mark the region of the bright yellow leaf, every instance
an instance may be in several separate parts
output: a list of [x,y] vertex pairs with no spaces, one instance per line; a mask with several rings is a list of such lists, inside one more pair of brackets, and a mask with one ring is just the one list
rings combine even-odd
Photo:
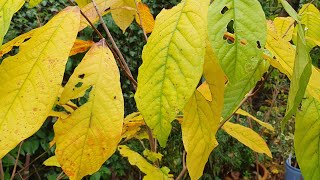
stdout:
[[251,129],[247,127],[237,124],[235,124],[230,122],[226,122],[222,128],[224,130],[230,135],[254,151],[259,153],[263,153],[272,158],[272,156],[271,152],[263,138],[261,136]]
[[138,3],[137,4],[138,10],[136,11],[139,11],[139,14],[136,14],[135,17],[136,22],[141,26],[140,22],[140,18],[143,25],[143,27],[146,33],[151,33],[153,30],[155,21],[154,20],[153,16],[150,11],[148,6],[147,5],[140,2]]
[[34,29],[30,31],[21,35],[6,43],[2,45],[2,49],[0,51],[0,57],[1,57],[5,54],[11,51],[14,46],[17,47],[21,45],[26,39],[31,38],[36,31],[38,29]]
[[255,121],[262,126],[273,132],[274,132],[274,129],[271,124],[264,122],[258,119],[247,112],[239,108],[236,112],[238,114],[249,117],[250,118]]
[[70,56],[80,53],[86,52],[94,43],[94,42],[89,40],[87,41],[82,40],[78,39],[75,41],[70,53]]
[[149,161],[154,162],[158,160],[161,161],[163,155],[160,153],[153,152],[147,149],[146,148],[143,152],[143,154]]
[[42,125],[55,102],[60,89],[66,64],[72,45],[76,38],[78,31],[80,17],[79,8],[75,7],[68,7],[53,18],[47,24],[36,31],[32,38],[21,46],[18,54],[5,59],[0,66],[0,148],[0,159],[23,140],[35,133]]
[[147,43],[144,47],[142,55],[143,62],[139,69],[138,82],[138,87],[135,96],[136,103],[139,110],[143,116],[148,126],[152,129],[153,133],[162,147],[166,146],[166,142],[171,130],[171,123],[174,119],[177,113],[182,110],[192,95],[202,75],[205,52],[205,40],[207,36],[207,12],[209,0],[200,1],[196,0],[186,0],[169,10],[162,10],[156,19],[155,27]]
[[105,44],[102,39],[101,42],[94,44],[77,67],[65,87],[60,99],[60,103],[63,104],[67,102],[71,99],[81,97],[85,94],[86,90],[91,89],[89,96],[88,102],[76,109],[68,118],[59,120],[54,126],[56,146],[56,156],[64,172],[68,175],[70,179],[80,179],[84,176],[98,171],[102,164],[114,153],[121,138],[124,112],[124,105],[120,81],[120,76],[118,68],[112,53]]
[[13,14],[19,10],[23,5],[25,2],[25,0],[0,0],[0,39],[0,49],[1,51],[1,47],[3,40],[3,39],[9,28],[10,24]]
[[[116,0],[116,4],[115,2],[112,6],[111,4],[111,10],[112,17],[115,22],[124,33],[126,29],[127,29],[134,19],[134,17],[136,13],[136,8],[135,1],[133,0]],[[139,2],[139,0],[136,1]],[[127,7],[129,8],[126,8]]]
[[144,125],[145,125],[143,118],[139,112],[135,112],[131,114],[130,114],[124,119],[124,123],[122,133],[122,138],[126,138],[127,140],[133,138],[141,129],[140,127]]
[[290,41],[292,39],[292,35],[294,30],[294,19],[291,17],[277,17],[274,19],[274,23],[276,30],[277,35],[282,38],[286,41]]
[[171,175],[163,171],[162,168],[160,169],[156,167],[151,164],[139,154],[137,152],[133,151],[126,146],[124,145],[120,145],[119,144],[118,149],[120,153],[123,157],[127,157],[131,165],[135,165],[136,166],[145,174],[147,174],[142,178],[145,180],[157,180],[173,179]]
[[53,156],[49,158],[42,163],[46,166],[52,166],[61,167],[56,157],[57,156]]
[[205,99],[211,102],[212,101],[212,97],[208,82],[206,81],[202,83],[197,89],[204,97]]

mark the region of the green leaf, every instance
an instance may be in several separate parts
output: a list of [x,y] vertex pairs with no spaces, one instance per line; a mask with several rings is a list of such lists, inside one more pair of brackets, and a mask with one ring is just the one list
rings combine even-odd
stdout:
[[289,95],[288,100],[288,104],[286,114],[282,121],[282,129],[283,129],[286,123],[296,112],[304,95],[311,75],[312,69],[311,61],[309,53],[304,36],[304,32],[301,24],[298,24],[298,33],[297,40],[296,55],[294,63],[293,72],[291,79]]
[[166,146],[166,142],[171,130],[171,123],[174,119],[177,112],[181,111],[193,93],[202,75],[205,51],[205,41],[207,34],[206,26],[207,22],[207,11],[209,0],[186,0],[169,10],[162,10],[156,19],[154,30],[143,50],[142,58],[144,62],[139,69],[138,82],[138,86],[135,98],[137,105],[147,124],[152,130],[162,147]]
[[[234,112],[235,109],[244,97],[255,85],[262,75],[267,69],[268,65],[262,59],[262,54],[266,41],[266,21],[265,16],[260,4],[257,0],[253,0],[249,1],[245,0],[215,0],[211,5],[209,9],[208,22],[209,39],[214,50],[219,60],[220,64],[226,75],[229,81],[225,90],[225,99],[224,108],[222,116],[225,118]],[[234,34],[233,40],[224,37],[226,33],[229,34]]]
[[78,32],[80,17],[79,7],[68,7],[50,20],[46,25],[38,29],[34,34],[32,38],[20,46],[19,52],[16,56],[11,56],[5,59],[0,66],[0,135],[0,159],[23,140],[29,137],[39,129],[45,120],[52,108],[57,98],[63,77],[66,62]]
[[65,87],[60,99],[60,103],[66,103],[71,99],[81,97],[90,89],[88,101],[73,112],[65,119],[60,119],[55,123],[54,127],[56,146],[56,156],[64,172],[68,175],[70,179],[80,179],[84,176],[98,171],[104,162],[114,153],[121,138],[122,129],[124,114],[124,105],[120,81],[120,76],[118,68],[112,53],[106,45],[103,39],[98,43],[94,44],[77,67]]
[[305,179],[308,180],[308,179],[312,180],[316,179],[320,177],[320,128],[320,102],[315,99],[310,97],[302,102],[302,111],[298,112],[297,114],[295,126],[294,143],[296,156],[299,164],[299,166]]
[[300,22],[300,18],[301,19],[299,15],[297,13],[286,0],[280,0],[280,1],[283,6],[283,7],[289,15],[293,18],[294,18],[295,21]]
[[0,0],[0,39],[0,49],[1,51],[1,47],[3,40],[3,39],[9,28],[10,24],[13,14],[19,10],[23,5],[25,2],[25,0]]

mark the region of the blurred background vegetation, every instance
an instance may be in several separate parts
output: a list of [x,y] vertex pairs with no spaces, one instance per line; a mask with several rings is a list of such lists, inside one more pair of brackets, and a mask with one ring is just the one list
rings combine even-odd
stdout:
[[[293,153],[293,137],[294,125],[292,119],[287,125],[283,135],[280,131],[280,121],[285,113],[287,96],[289,87],[289,80],[277,70],[271,67],[265,83],[262,89],[244,104],[243,108],[256,117],[273,125],[276,130],[272,135],[246,118],[241,116],[234,117],[232,121],[251,127],[263,136],[271,149],[274,158],[270,159],[265,156],[256,154],[246,147],[222,131],[218,131],[217,138],[220,145],[213,151],[206,166],[202,179],[223,179],[227,176],[232,178],[239,172],[242,179],[255,179],[255,164],[257,161],[266,166],[274,179],[283,179],[283,162],[289,155]],[[49,143],[53,138],[53,125],[56,120],[55,118],[48,118],[37,133],[23,142],[18,163],[18,172],[15,177],[17,179],[67,179],[62,173],[61,169],[56,167],[47,167],[42,164],[46,159],[54,154],[54,148],[49,148]],[[22,9],[14,15],[10,28],[5,38],[5,43],[21,34],[43,25],[54,15],[70,4],[65,0],[43,0],[40,5],[30,9],[26,3]],[[130,26],[124,34],[116,25],[109,14],[103,17],[124,56],[135,78],[138,72],[138,68],[141,64],[141,54],[145,41],[143,37],[143,33],[139,26],[134,22]],[[130,165],[126,159],[121,157],[117,151],[109,160],[107,160],[98,172],[85,178],[90,180],[107,179],[139,179],[143,176],[139,170],[135,167]],[[181,131],[179,123],[173,121],[173,129],[166,148],[160,148],[159,150],[164,156],[161,162],[161,166],[166,166],[171,170],[170,173],[176,177],[182,169],[182,159],[183,145],[181,139]],[[133,91],[128,79],[122,73],[121,80],[123,92],[125,100],[125,115],[137,111],[133,97]],[[149,7],[154,17],[164,8],[170,8],[180,2],[179,0],[143,0]],[[274,19],[282,10],[281,5],[275,0],[260,0],[261,4],[266,15],[267,19]],[[18,151],[18,146],[2,159],[5,174],[5,178],[9,179],[14,166]],[[81,60],[84,54],[79,54],[69,58],[66,68],[64,82],[65,84],[75,68]],[[80,39],[98,41],[98,37],[91,28],[87,28],[78,34]],[[131,148],[141,153],[144,149],[142,145],[148,145],[147,141],[145,142],[133,139],[127,142]],[[311,54],[314,65],[319,65],[320,59],[320,47],[315,47]],[[312,2],[319,8],[320,6],[320,1],[318,0]],[[306,0],[300,0],[300,6],[305,3],[310,2]],[[13,55],[18,51],[16,50],[7,55]],[[96,25],[97,28],[103,32],[102,27]]]

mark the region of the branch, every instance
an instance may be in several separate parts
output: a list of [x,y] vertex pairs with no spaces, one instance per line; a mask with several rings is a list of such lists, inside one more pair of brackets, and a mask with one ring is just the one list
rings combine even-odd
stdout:
[[0,160],[0,180],[4,180],[4,172],[1,158]]
[[182,170],[176,179],[177,180],[178,180],[182,179],[186,172],[187,172],[186,159],[186,152],[184,149],[183,154],[183,169]]
[[24,141],[23,140],[20,144],[17,154],[16,160],[14,166],[14,167],[10,180],[13,180],[15,175],[16,170],[19,158],[22,145]]

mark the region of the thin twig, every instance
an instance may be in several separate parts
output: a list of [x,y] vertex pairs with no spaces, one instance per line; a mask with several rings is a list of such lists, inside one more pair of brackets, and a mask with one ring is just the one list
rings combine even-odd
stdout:
[[16,160],[14,166],[14,170],[13,168],[12,174],[10,180],[14,180],[13,179],[15,175],[16,170],[19,159],[21,148],[24,141],[23,140],[20,144],[17,154]]
[[183,169],[182,170],[176,179],[177,180],[178,180],[182,179],[186,172],[187,172],[186,159],[186,152],[184,149],[183,154]]
[[38,170],[37,170],[35,165],[33,165],[33,167],[37,176],[38,180],[41,180],[41,176],[39,175]]
[[140,13],[140,11],[138,7],[138,5],[136,1],[137,0],[134,0],[136,6],[136,10],[139,18],[140,24],[140,26],[143,31],[144,36],[146,43],[148,40],[148,36],[147,38],[146,32],[142,23],[143,23],[142,20]]
[[23,173],[23,177],[25,177],[22,179],[26,180],[26,176],[27,178],[29,174],[29,170],[30,158],[31,154],[27,153],[26,158],[25,167],[26,165],[27,169],[26,167]]
[[4,172],[2,163],[2,159],[0,159],[0,180],[4,180]]
[[108,28],[105,23],[95,2],[95,0],[91,0],[97,13],[99,17],[100,22],[106,33],[108,37],[111,42],[113,47],[115,50],[121,61],[120,65],[122,65],[122,68],[132,83],[135,90],[137,86],[137,83],[135,79],[134,79],[128,66],[123,56],[115,42]]

